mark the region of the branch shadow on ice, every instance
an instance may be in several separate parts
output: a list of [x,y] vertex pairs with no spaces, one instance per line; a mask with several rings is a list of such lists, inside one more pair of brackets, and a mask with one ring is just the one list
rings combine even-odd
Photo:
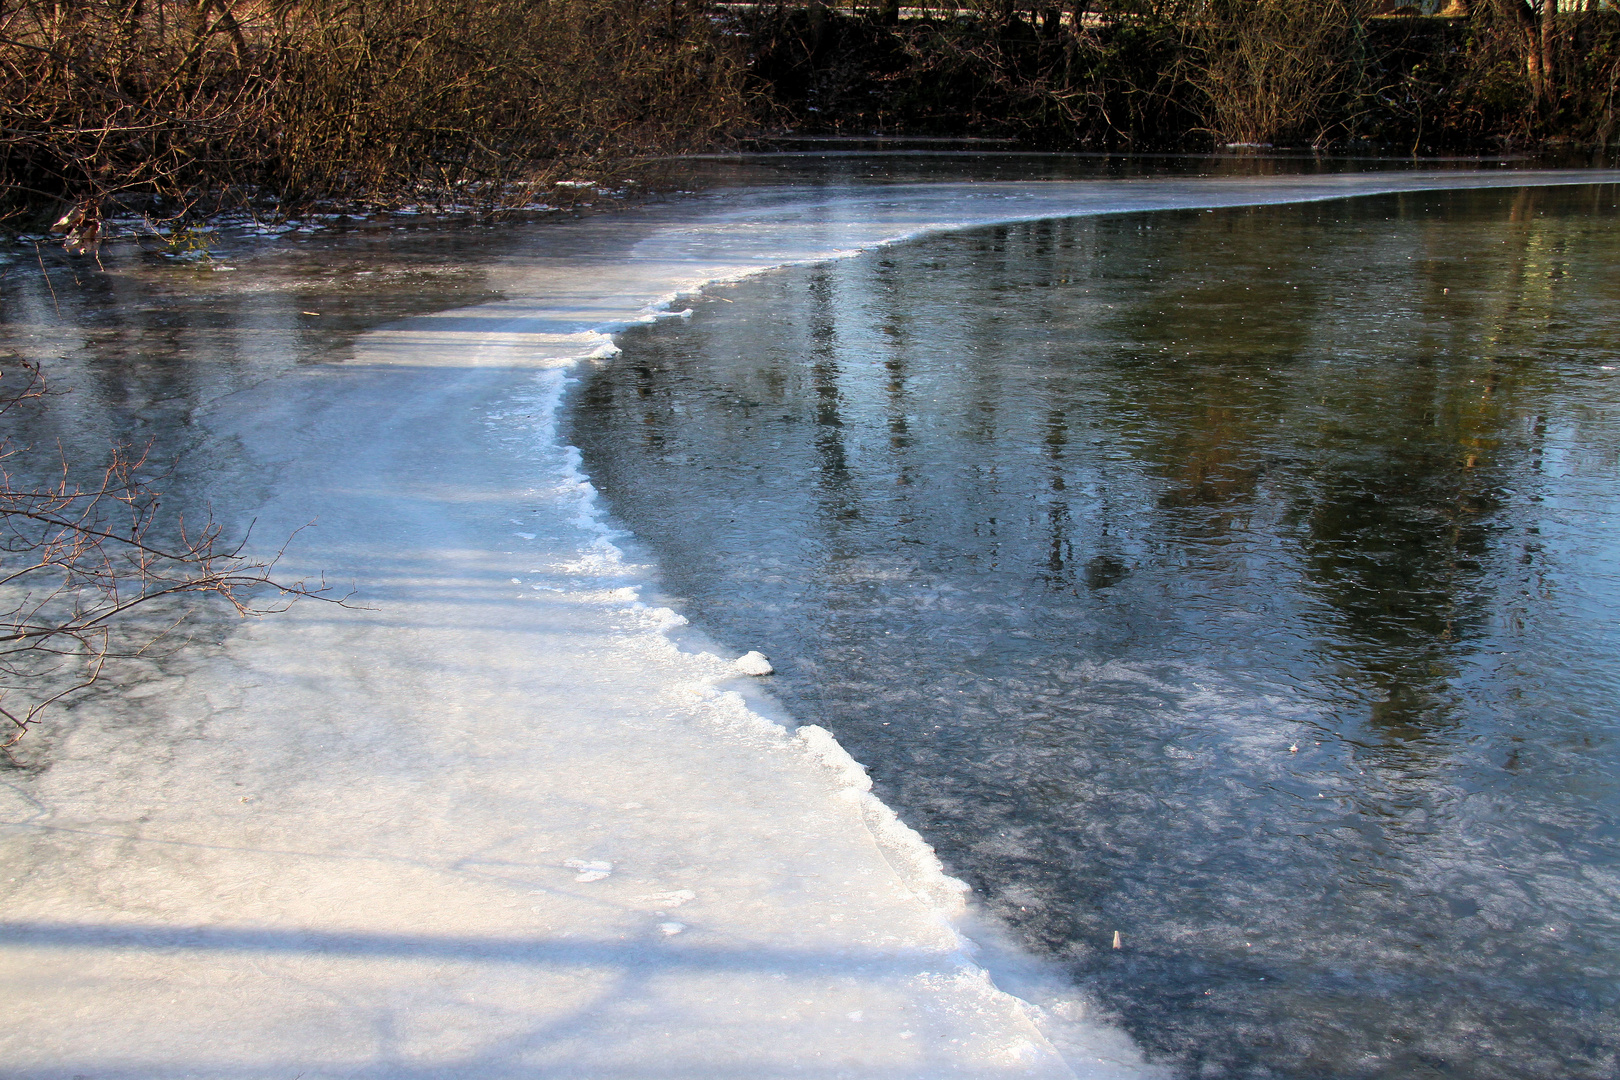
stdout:
[[39,947],[215,951],[245,953],[296,953],[351,957],[571,966],[684,969],[718,971],[812,971],[821,975],[855,972],[870,976],[905,976],[935,968],[949,968],[949,955],[925,950],[874,951],[859,953],[777,949],[753,944],[732,949],[653,940],[599,941],[518,937],[493,938],[290,929],[95,925],[32,921],[0,923],[0,941],[13,946]]
[[[859,1062],[848,1058],[848,1045],[832,1038],[826,1058],[785,1034],[781,1045],[730,1044],[724,1032],[679,1031],[665,1055],[649,1061],[644,1053],[618,1054],[624,1023],[659,998],[674,1009],[667,1023],[682,1027],[681,1000],[695,975],[768,973],[809,994],[848,983],[935,981],[960,975],[949,956],[917,949],[855,951],[776,948],[749,943],[722,948],[649,937],[594,942],[541,937],[483,937],[240,927],[174,927],[17,921],[0,924],[0,943],[10,947],[67,952],[84,960],[87,950],[144,954],[158,963],[179,953],[237,956],[257,969],[280,958],[295,962],[314,958],[425,964],[424,979],[456,978],[463,965],[513,965],[531,968],[536,979],[572,970],[597,976],[595,990],[570,1006],[533,1013],[515,1024],[510,1002],[479,1005],[500,1020],[494,1039],[443,1057],[423,1057],[399,1028],[402,1009],[363,1009],[339,1021],[339,1027],[359,1026],[372,1047],[360,1063],[333,1046],[325,1056],[293,1050],[278,1060],[240,1061],[229,1057],[183,1056],[159,1042],[139,1056],[111,1062],[88,1050],[79,1060],[5,1070],[8,1080],[54,1080],[91,1075],[103,1080],[132,1080],[160,1075],[354,1077],[534,1077],[568,1075],[625,1078],[829,1077],[849,1075],[852,1064],[873,1079],[962,1075],[959,1060],[927,1038],[864,1044]],[[975,1077],[1027,1076],[1029,1063],[1010,1056],[1003,1067],[974,1071]]]

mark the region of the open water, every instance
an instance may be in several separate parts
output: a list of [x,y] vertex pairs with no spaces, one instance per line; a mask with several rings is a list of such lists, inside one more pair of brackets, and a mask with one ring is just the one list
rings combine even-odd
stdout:
[[576,388],[570,435],[615,513],[657,556],[673,601],[705,631],[737,649],[763,648],[778,668],[769,685],[799,719],[823,724],[872,771],[879,791],[1034,949],[1060,959],[1153,1054],[1195,1077],[1615,1077],[1620,1046],[1620,626],[1620,192],[1595,187],[1386,196],[1298,206],[1151,213],[1034,223],[941,236],[712,290],[690,321],[627,335],[624,353]]

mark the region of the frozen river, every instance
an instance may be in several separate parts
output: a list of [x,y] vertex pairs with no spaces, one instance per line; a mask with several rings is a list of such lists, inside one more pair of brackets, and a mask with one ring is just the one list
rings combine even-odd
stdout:
[[674,606],[728,644],[771,643],[774,690],[798,719],[823,724],[871,771],[878,791],[1031,947],[1065,964],[1154,1054],[1192,1075],[1317,1077],[1607,1077],[1620,1044],[1619,787],[1614,780],[1620,478],[1620,336],[1615,187],[1383,196],[1312,204],[1047,221],[958,232],[718,289],[688,320],[623,337],[624,353],[580,385],[567,434],[612,509],[655,554]]
[[40,358],[65,396],[18,434],[35,443],[56,435],[83,454],[110,436],[146,440],[180,459],[176,495],[272,545],[298,530],[285,567],[354,586],[349,608],[305,603],[276,618],[239,625],[203,618],[189,646],[153,656],[25,742],[0,782],[5,904],[0,961],[12,1016],[0,1048],[8,1077],[510,1076],[1132,1076],[1156,1071],[1088,994],[981,922],[927,845],[867,790],[865,774],[821,726],[802,727],[729,663],[738,652],[773,641],[711,641],[653,600],[657,568],[633,558],[557,428],[564,381],[614,352],[612,333],[667,312],[703,286],[977,225],[1150,210],[1248,206],[1398,191],[1615,181],[1614,174],[1488,173],[877,182],[854,170],[809,182],[744,185],[621,213],[474,234],[392,229],[229,246],[213,268],[175,268],[129,251],[109,251],[106,272],[56,270],[54,289],[13,265],[3,294],[7,349]]

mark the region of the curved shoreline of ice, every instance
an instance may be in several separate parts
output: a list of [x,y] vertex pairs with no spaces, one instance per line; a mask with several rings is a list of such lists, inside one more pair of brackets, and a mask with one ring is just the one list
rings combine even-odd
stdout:
[[727,658],[675,645],[679,614],[644,603],[652,569],[627,559],[556,419],[570,370],[615,351],[612,336],[712,284],[951,229],[1086,214],[1252,205],[1400,191],[1620,181],[1620,172],[1565,172],[941,185],[746,192],[670,207],[625,226],[637,235],[598,259],[536,257],[507,273],[502,302],[411,318],[363,336],[346,362],[307,369],[212,405],[198,421],[236,450],[239,474],[219,477],[223,514],[258,519],[258,536],[282,536],[313,519],[286,567],[357,583],[356,607],[308,604],[233,634],[218,653],[179,662],[147,698],[86,706],[55,748],[50,770],[0,786],[0,840],[16,876],[5,886],[0,961],[15,1008],[0,1051],[13,1077],[502,1076],[1133,1076],[1146,1070],[1128,1038],[1077,1013],[1038,1027],[1039,1012],[991,983],[962,933],[965,894],[922,840],[871,794],[864,770],[820,727],[787,730],[750,705]]

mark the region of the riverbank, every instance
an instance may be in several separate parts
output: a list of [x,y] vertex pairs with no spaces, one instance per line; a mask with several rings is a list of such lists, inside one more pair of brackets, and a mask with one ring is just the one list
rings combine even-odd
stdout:
[[322,3],[245,6],[222,0],[51,4],[30,0],[6,12],[0,40],[0,229],[36,233],[57,220],[71,250],[92,253],[119,214],[148,219],[192,242],[199,222],[238,212],[272,222],[320,209],[340,214],[412,207],[494,213],[567,203],[569,183],[651,178],[665,156],[812,134],[1001,138],[1035,150],[1200,151],[1232,145],[1348,150],[1384,154],[1551,152],[1599,165],[1614,152],[1620,88],[1620,11],[1564,11],[1514,0],[1446,16],[1391,15],[1372,3],[1218,5],[1145,11],[1107,4],[1079,9],[973,0],[942,7],[711,4],[697,0],[645,5],[573,0],[545,5],[418,0],[374,10]]
[[1228,144],[1401,154],[1534,152],[1601,157],[1615,148],[1620,62],[1620,10],[1559,11],[1553,4],[1449,4],[1445,14],[1422,14],[1418,7],[1334,2],[1307,7],[1263,0],[1255,4],[1156,8],[1150,13],[1103,4],[1075,12],[984,2],[949,11],[914,8],[894,20],[827,9],[761,6],[742,17],[750,52],[749,76],[771,104],[776,122],[802,134],[871,134],[1011,138],[1036,148],[1205,151]]
[[732,191],[535,239],[535,252],[507,259],[491,281],[501,301],[400,320],[362,336],[348,352],[209,398],[187,420],[214,451],[202,484],[222,519],[277,538],[309,524],[287,553],[287,568],[356,586],[351,608],[305,605],[164,661],[138,688],[81,704],[33,766],[5,777],[3,956],[14,1012],[0,1049],[16,1077],[125,1076],[1131,1076],[1145,1071],[1128,1040],[1087,1013],[1083,997],[1029,980],[1014,998],[974,961],[961,895],[918,839],[866,793],[864,775],[823,731],[779,725],[753,684],[696,638],[671,638],[681,619],[656,603],[656,574],[603,516],[574,451],[558,441],[555,415],[570,370],[610,351],[616,329],[665,314],[701,286],[935,231],[1008,220],[1345,197],[1370,192],[1620,181],[1616,172],[1553,174],[1323,176],[1260,180],[855,185]]

